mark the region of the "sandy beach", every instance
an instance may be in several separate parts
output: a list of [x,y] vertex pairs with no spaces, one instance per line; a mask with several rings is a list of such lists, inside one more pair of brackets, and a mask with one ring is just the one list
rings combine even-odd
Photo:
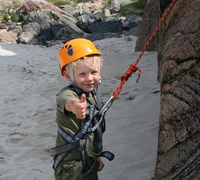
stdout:
[[[1,98],[0,123],[0,180],[54,180],[52,165],[53,161],[51,157],[45,154],[45,150],[54,146],[57,132],[57,125],[55,121],[56,103],[56,94],[65,86],[69,84],[60,74],[57,54],[62,44],[61,43],[51,47],[45,47],[37,45],[9,44],[0,44],[0,94]],[[99,174],[99,180],[150,180],[153,176],[156,160],[160,96],[159,90],[160,88],[157,79],[157,52],[145,52],[138,65],[142,71],[140,81],[136,83],[137,74],[133,74],[126,84],[120,96],[113,104],[106,115],[107,128],[104,137],[104,150],[112,151],[115,155],[115,159],[111,162],[104,158],[105,167]],[[131,36],[130,37],[114,38],[95,41],[95,44],[103,54],[104,64],[102,71],[102,82],[100,88],[103,101],[107,100],[112,92],[120,84],[120,78],[125,72],[130,64],[136,60],[140,52],[134,52],[137,37]]]

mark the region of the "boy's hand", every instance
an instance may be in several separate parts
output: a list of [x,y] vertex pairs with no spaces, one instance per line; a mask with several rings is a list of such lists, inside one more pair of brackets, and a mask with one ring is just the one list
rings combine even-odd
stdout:
[[84,119],[86,116],[87,103],[86,102],[86,95],[84,94],[83,93],[80,100],[74,99],[69,99],[71,100],[67,101],[66,106],[65,105],[66,110],[70,111],[74,113],[78,119]]
[[104,164],[102,160],[99,158],[97,159],[98,167],[98,171],[100,171],[104,168]]

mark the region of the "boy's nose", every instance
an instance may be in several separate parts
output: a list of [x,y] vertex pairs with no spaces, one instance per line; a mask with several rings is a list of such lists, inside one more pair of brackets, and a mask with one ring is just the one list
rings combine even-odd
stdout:
[[89,73],[87,76],[87,80],[92,80],[92,74]]

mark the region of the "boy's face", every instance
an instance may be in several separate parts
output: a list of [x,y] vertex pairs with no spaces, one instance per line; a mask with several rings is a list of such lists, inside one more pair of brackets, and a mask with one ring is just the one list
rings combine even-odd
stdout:
[[92,68],[90,67],[83,61],[83,62],[78,63],[74,70],[74,77],[75,81],[79,88],[83,89],[85,92],[89,92],[93,91],[94,88],[99,84],[100,76],[100,69],[97,67]]

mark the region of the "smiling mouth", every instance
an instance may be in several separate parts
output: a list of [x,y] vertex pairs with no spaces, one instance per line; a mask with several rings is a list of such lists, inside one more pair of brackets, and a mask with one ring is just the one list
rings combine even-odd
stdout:
[[93,87],[94,86],[93,82],[92,84],[86,84],[87,87]]

